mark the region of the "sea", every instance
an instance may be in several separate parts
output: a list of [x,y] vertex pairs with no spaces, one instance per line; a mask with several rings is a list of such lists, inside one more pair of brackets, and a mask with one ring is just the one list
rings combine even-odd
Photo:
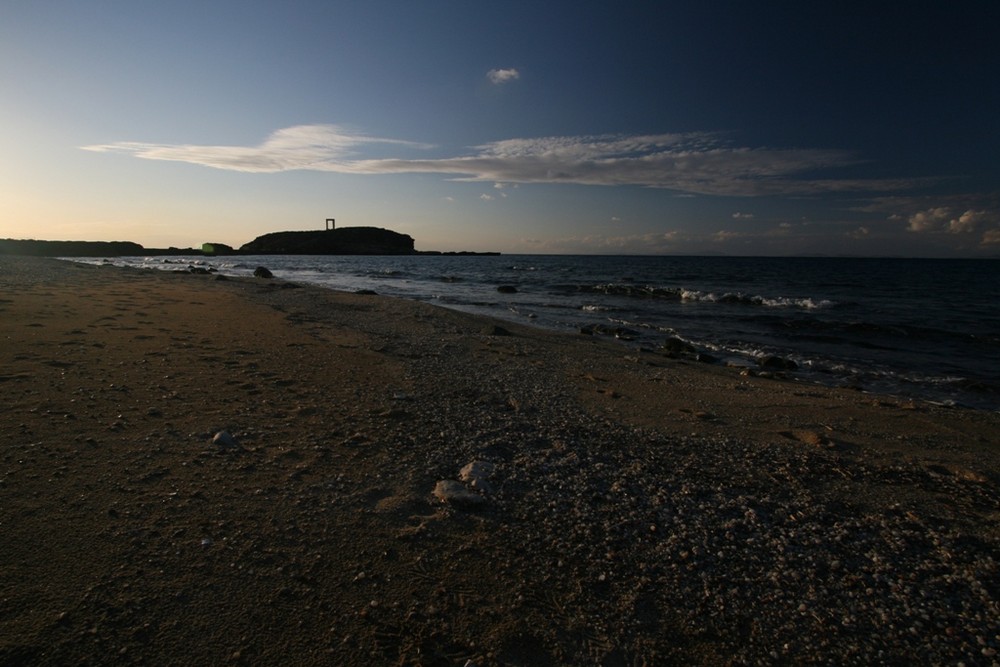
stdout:
[[669,338],[678,338],[723,364],[754,367],[768,355],[794,362],[795,368],[785,372],[792,380],[928,401],[943,405],[993,411],[1000,410],[1000,260],[952,259],[788,258],[637,256],[453,255],[373,256],[271,256],[72,258],[76,261],[170,270],[200,267],[230,276],[250,276],[258,265],[270,269],[276,278],[350,292],[365,290],[553,330],[611,337],[626,347],[658,348]]

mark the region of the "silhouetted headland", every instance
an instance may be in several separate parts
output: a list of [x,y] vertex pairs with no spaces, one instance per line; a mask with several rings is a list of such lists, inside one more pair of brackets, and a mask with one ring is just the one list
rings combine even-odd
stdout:
[[165,249],[145,248],[137,243],[125,241],[65,241],[0,239],[0,255],[14,255],[44,257],[83,257],[108,256],[188,255],[197,254],[196,250],[189,248],[171,248]]
[[262,235],[236,249],[224,243],[204,243],[200,249],[188,248],[146,248],[137,243],[125,241],[60,241],[0,239],[0,255],[16,255],[50,257],[88,257],[193,255],[197,254],[212,255],[496,255],[500,253],[417,251],[412,236],[386,229],[371,227],[346,227],[336,229],[274,232]]

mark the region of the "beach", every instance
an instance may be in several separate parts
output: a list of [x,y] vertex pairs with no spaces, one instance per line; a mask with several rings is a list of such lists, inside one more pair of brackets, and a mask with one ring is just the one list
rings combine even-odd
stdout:
[[556,665],[950,663],[994,665],[1000,648],[1000,415],[800,382],[666,355],[654,347],[635,350],[595,336],[551,332],[401,299],[339,292],[272,279],[234,278],[75,264],[52,260],[0,256],[0,664],[257,664]]

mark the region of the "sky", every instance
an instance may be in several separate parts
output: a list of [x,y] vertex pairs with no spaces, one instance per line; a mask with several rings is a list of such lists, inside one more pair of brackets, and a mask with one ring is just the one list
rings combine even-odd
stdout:
[[982,1],[737,1],[659,2],[297,1],[0,0],[0,238],[136,241],[147,247],[198,247],[206,241],[238,246],[270,231],[324,228],[327,217],[341,226],[377,226],[411,235],[420,250],[600,254],[833,255],[955,257],[1000,257],[1000,2]]

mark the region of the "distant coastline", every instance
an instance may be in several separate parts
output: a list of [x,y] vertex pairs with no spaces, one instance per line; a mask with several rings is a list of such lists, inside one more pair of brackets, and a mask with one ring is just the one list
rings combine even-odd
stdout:
[[265,234],[237,248],[222,243],[208,242],[197,248],[147,248],[132,241],[76,241],[21,239],[0,239],[0,255],[16,255],[42,257],[86,257],[179,256],[202,255],[208,256],[273,255],[499,255],[499,252],[449,251],[419,251],[415,249],[413,237],[390,230],[372,227],[342,227],[344,228],[312,231],[284,231]]

